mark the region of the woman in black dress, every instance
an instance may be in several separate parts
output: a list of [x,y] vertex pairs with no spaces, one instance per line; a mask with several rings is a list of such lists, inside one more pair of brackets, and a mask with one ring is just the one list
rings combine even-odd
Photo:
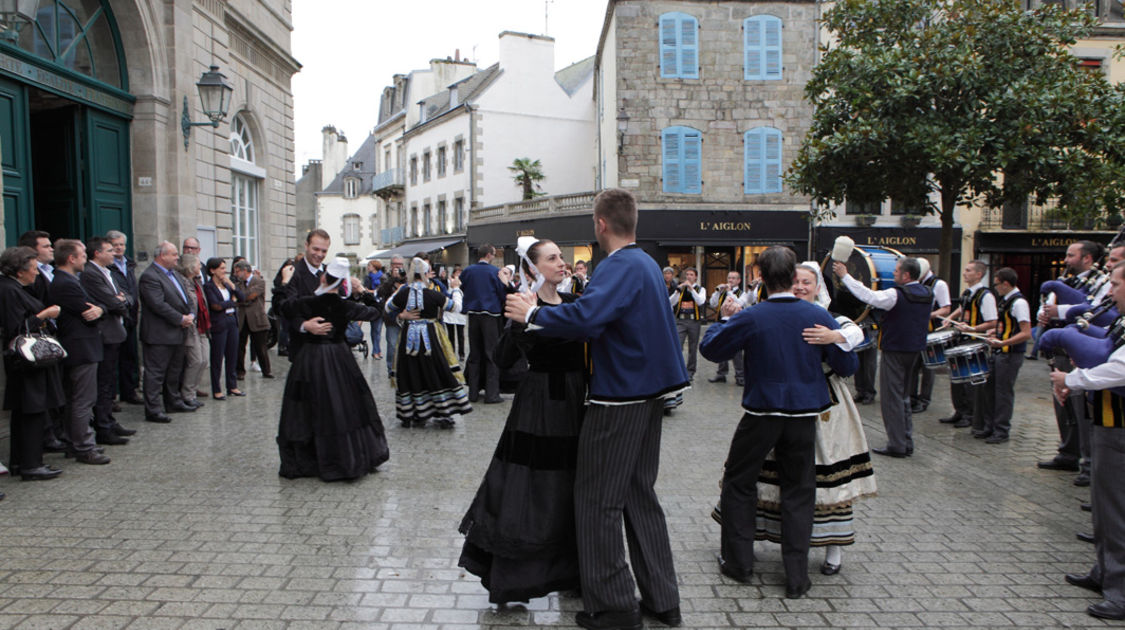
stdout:
[[318,476],[325,481],[358,478],[372,472],[390,457],[383,426],[370,388],[345,340],[348,321],[370,321],[381,316],[372,294],[356,282],[352,284],[354,299],[342,297],[336,288],[348,275],[348,261],[339,259],[328,265],[316,294],[281,303],[282,315],[290,320],[303,321],[320,316],[332,324],[332,331],[326,335],[306,335],[302,349],[288,372],[277,439],[281,460],[280,475],[289,478]]
[[[43,464],[43,437],[49,411],[65,406],[65,397],[58,365],[41,368],[20,367],[13,358],[5,352],[4,361],[6,383],[3,409],[11,411],[10,460],[9,464],[11,475],[20,474],[23,480],[43,480],[55,478],[62,473],[57,469]],[[58,305],[46,307],[25,288],[35,283],[39,270],[36,263],[36,251],[27,247],[12,247],[0,253],[0,340],[6,350],[13,338],[26,332],[36,332],[49,325],[48,320],[59,317]]]
[[[494,604],[524,601],[553,592],[578,588],[579,577],[574,518],[573,492],[578,436],[583,417],[587,382],[585,343],[526,333],[524,325],[512,322],[498,344],[493,357],[500,366],[509,365],[522,353],[527,357],[530,370],[517,391],[501,437],[483,481],[459,528],[466,538],[458,564],[480,578]],[[538,292],[538,305],[543,308],[576,300],[575,295],[557,293],[557,286],[564,278],[565,264],[558,246],[543,239],[530,247],[527,255],[545,279]]]
[[460,310],[459,295],[449,299],[439,291],[430,288],[430,266],[422,258],[413,258],[408,275],[408,284],[402,286],[386,304],[388,314],[400,317],[401,329],[393,371],[397,416],[403,427],[424,426],[431,417],[440,428],[452,428],[455,422],[452,416],[457,414],[463,415],[472,412],[458,358],[449,341],[442,317],[445,310]]

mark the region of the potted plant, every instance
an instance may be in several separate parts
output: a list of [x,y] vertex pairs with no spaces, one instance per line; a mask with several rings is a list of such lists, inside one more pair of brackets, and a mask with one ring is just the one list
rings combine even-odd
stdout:
[[901,225],[905,228],[913,228],[918,226],[922,220],[922,216],[918,214],[906,214],[901,216]]
[[856,225],[860,227],[870,227],[874,225],[877,219],[876,215],[866,214],[862,214],[860,215],[856,215],[855,218]]

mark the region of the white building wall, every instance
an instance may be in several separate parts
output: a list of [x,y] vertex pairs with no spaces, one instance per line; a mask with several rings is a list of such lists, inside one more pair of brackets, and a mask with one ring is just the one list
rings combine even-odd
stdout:
[[[462,110],[451,114],[418,133],[405,138],[404,169],[406,181],[405,209],[408,219],[413,216],[412,209],[417,207],[420,223],[424,216],[424,205],[428,202],[431,206],[431,219],[428,231],[422,225],[419,234],[437,236],[453,232],[456,224],[454,214],[456,197],[464,197],[465,212],[467,213],[470,196],[470,158],[469,133],[470,116]],[[465,149],[463,169],[459,171],[454,170],[453,157],[455,142],[459,139],[463,140]],[[446,168],[444,177],[438,175],[437,162],[438,149],[443,145],[446,150]],[[409,169],[410,160],[416,156],[418,162],[418,177],[416,185],[411,185]],[[424,180],[423,155],[428,150],[431,155],[431,177],[429,181]],[[445,199],[447,222],[444,226],[438,224],[438,201]],[[407,226],[407,237],[415,234],[411,226]]]
[[[322,194],[317,195],[317,225],[329,233],[331,240],[329,256],[346,256],[361,260],[376,248],[371,242],[371,218],[377,215],[378,208],[377,199],[372,195],[359,196],[353,199],[347,199],[338,194]],[[358,215],[360,230],[358,243],[346,243],[344,237],[344,217],[350,214]]]
[[[601,64],[595,71],[598,135],[596,165],[600,172],[600,179],[597,183],[596,188],[608,188],[619,187],[618,174],[617,100],[617,56],[613,54],[603,54],[600,59]],[[609,21],[602,51],[615,51],[617,46],[616,29],[616,14]]]

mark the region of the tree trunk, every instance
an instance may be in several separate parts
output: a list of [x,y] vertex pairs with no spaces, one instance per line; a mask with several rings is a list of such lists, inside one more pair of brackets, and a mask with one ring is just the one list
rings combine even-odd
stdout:
[[952,295],[959,295],[961,290],[957,288],[959,275],[952,267],[953,233],[954,213],[959,187],[942,181],[941,186],[941,228],[938,271],[935,275],[947,281],[950,287]]

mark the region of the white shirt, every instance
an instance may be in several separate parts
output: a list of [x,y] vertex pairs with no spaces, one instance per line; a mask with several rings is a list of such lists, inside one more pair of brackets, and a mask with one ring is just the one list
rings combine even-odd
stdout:
[[323,270],[323,266],[319,267],[315,267],[310,264],[307,259],[303,259],[303,261],[306,265],[311,274],[315,277],[317,273]]
[[[702,286],[696,285],[694,287],[690,287],[688,291],[695,303],[702,306],[706,300],[706,291]],[[677,284],[677,289],[669,295],[669,303],[674,306],[679,303],[682,289],[681,290]]]
[[1125,346],[1114,351],[1105,363],[1088,369],[1076,369],[1067,374],[1065,381],[1067,387],[1073,390],[1101,390],[1125,386]]
[[[223,298],[223,301],[230,301],[230,292],[225,286],[218,286],[218,289]],[[225,309],[225,313],[231,314],[236,312],[236,308],[230,307]]]
[[1014,288],[1008,295],[1002,298],[1004,301],[1010,299],[1015,301],[1011,309],[1011,313],[1017,322],[1030,322],[1030,308],[1026,299],[1019,299],[1023,297],[1018,288]]
[[[945,281],[939,278],[935,280],[932,288],[934,295],[934,302],[938,309],[951,306],[951,300],[949,286]],[[924,280],[932,277],[933,273],[929,272],[927,276]]]
[[45,276],[48,282],[53,282],[53,273],[54,269],[51,265],[44,263],[37,263],[40,273]]
[[[990,292],[984,295],[980,303],[980,310],[982,319],[982,323],[985,322],[995,321],[998,317],[995,296]],[[970,295],[975,294],[978,289],[987,288],[983,280],[970,287]],[[967,305],[962,305],[963,312],[967,312]]]
[[[885,289],[877,291],[872,290],[848,274],[843,278],[843,282],[856,298],[863,302],[868,304],[873,307],[884,310],[889,310],[894,307],[897,303],[898,292],[895,288]],[[918,284],[917,281],[913,281],[904,286],[914,284]]]
[[[729,296],[727,299],[732,299],[742,307],[746,306],[745,300],[747,292],[743,291],[738,295],[733,295],[733,289],[728,288],[726,291],[716,291],[712,293],[708,303],[712,308],[719,308],[720,297],[725,294]],[[730,317],[723,316],[720,312],[719,316],[721,321],[727,321]]]

